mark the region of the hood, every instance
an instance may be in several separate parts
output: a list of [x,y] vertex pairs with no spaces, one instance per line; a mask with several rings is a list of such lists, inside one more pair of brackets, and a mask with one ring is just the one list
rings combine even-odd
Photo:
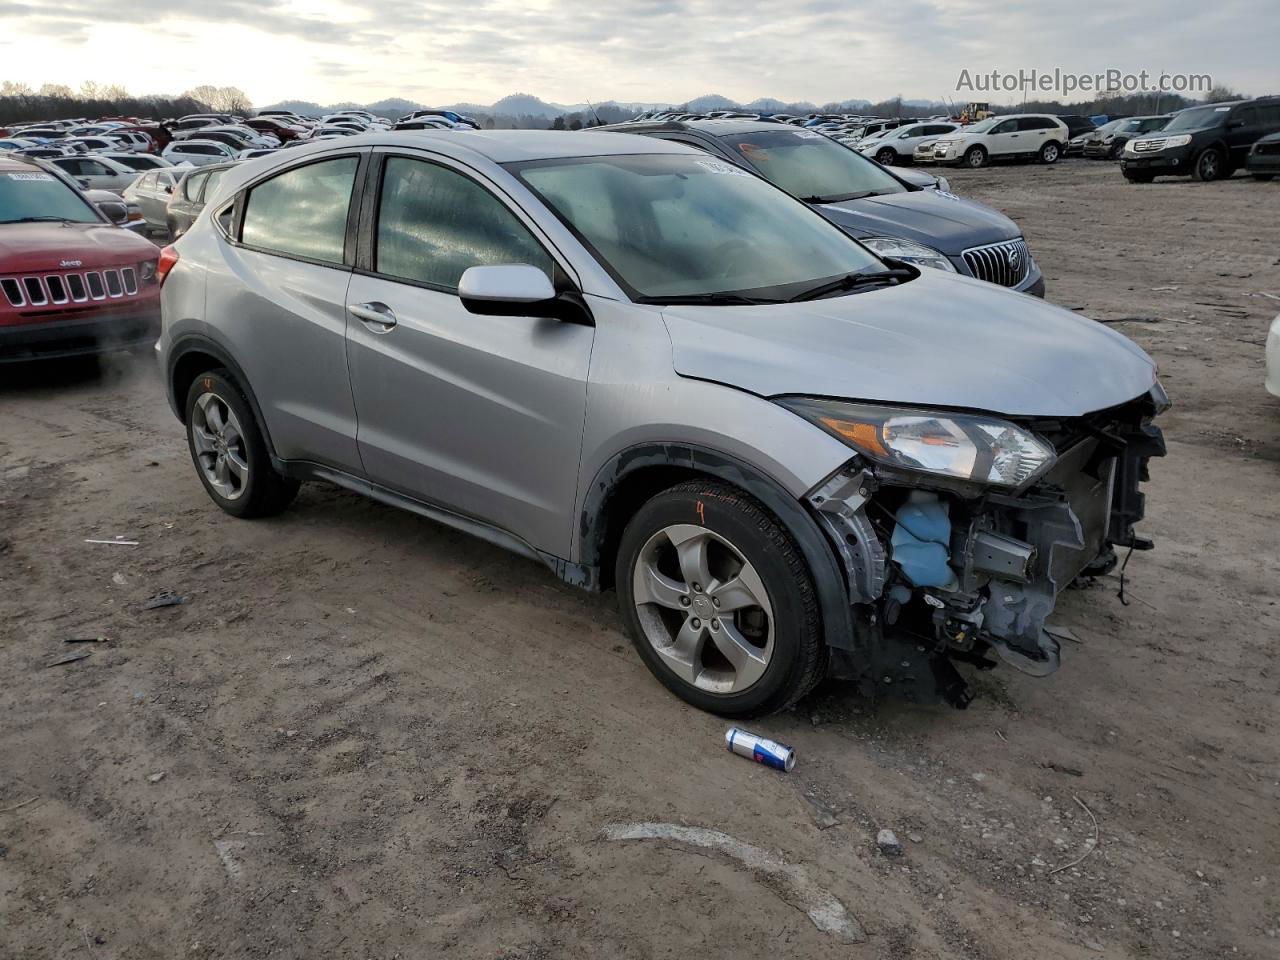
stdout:
[[90,268],[136,263],[158,256],[155,244],[117,226],[100,223],[75,224],[41,222],[18,224],[0,224],[0,275],[27,272],[52,272],[72,268],[62,266],[64,261],[80,261],[79,267]]
[[926,269],[917,279],[901,285],[804,303],[750,306],[668,306],[662,312],[672,340],[674,367],[679,375],[726,384],[765,397],[805,395],[885,403],[986,411],[1007,416],[1074,417],[1127,402],[1151,389],[1155,375],[1155,364],[1137,345],[1107,327],[1035,298],[964,277]]
[[925,244],[954,257],[971,247],[1004,241],[1021,236],[1021,231],[1008,217],[979,203],[950,194],[925,189],[858,200],[819,205],[817,209],[854,237],[893,236]]

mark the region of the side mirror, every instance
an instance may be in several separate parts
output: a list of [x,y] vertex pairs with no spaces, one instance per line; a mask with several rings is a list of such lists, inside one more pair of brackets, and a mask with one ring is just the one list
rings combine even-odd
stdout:
[[529,264],[477,266],[466,269],[459,282],[458,295],[467,312],[479,315],[549,318],[575,324],[594,325],[594,320],[588,307],[580,294],[575,291],[557,292],[544,271]]
[[110,201],[102,201],[96,204],[98,210],[102,213],[114,224],[118,226],[126,224],[129,219],[129,212],[126,204],[120,202]]
[[87,178],[77,178],[76,181],[79,186],[83,189],[90,189],[90,183]]

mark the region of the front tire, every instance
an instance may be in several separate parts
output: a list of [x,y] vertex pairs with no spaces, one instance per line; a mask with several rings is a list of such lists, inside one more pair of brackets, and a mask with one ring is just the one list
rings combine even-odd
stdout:
[[1061,155],[1061,148],[1058,143],[1051,141],[1042,145],[1038,158],[1042,164],[1053,164],[1057,162]]
[[710,480],[682,483],[654,496],[637,511],[623,532],[616,560],[615,579],[622,618],[641,658],[662,684],[692,706],[727,717],[750,717],[785,709],[810,691],[826,672],[827,654],[812,576],[799,550],[781,523],[758,501],[733,486]]
[[270,516],[281,512],[295,499],[300,483],[278,473],[273,466],[263,435],[246,398],[228,370],[218,369],[198,375],[188,389],[185,406],[188,445],[197,474],[211,499],[228,514],[245,519]]
[[1193,178],[1203,182],[1211,182],[1220,178],[1224,174],[1225,162],[1220,152],[1213,148],[1208,148],[1197,157],[1193,170]]
[[875,158],[881,165],[891,165],[897,161],[897,153],[892,147],[886,147],[878,151]]
[[964,162],[967,167],[975,169],[980,168],[986,165],[988,161],[988,155],[986,149],[980,146],[973,146],[964,155]]

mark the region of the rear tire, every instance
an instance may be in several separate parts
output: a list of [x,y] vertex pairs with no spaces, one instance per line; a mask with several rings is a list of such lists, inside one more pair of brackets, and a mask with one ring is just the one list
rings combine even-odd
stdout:
[[197,475],[213,502],[230,515],[246,519],[270,516],[283,512],[297,495],[300,483],[275,471],[262,433],[244,393],[227,369],[216,369],[198,375],[188,389],[185,406],[188,445]]
[[1039,162],[1046,164],[1055,164],[1061,156],[1061,146],[1056,142],[1050,141],[1041,146],[1038,156]]
[[975,169],[980,168],[986,165],[988,161],[988,154],[985,148],[978,146],[974,146],[965,152],[963,159],[966,166]]
[[727,717],[749,717],[785,709],[810,691],[825,674],[828,656],[812,577],[802,555],[782,524],[762,504],[737,488],[711,479],[682,483],[654,496],[635,513],[623,532],[616,559],[615,578],[621,615],[640,657],[663,685],[694,707]]

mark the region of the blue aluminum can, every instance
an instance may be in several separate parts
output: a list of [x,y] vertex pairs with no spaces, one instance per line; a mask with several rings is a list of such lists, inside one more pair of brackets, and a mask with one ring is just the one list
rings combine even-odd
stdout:
[[734,727],[727,731],[725,737],[727,748],[736,754],[785,772],[791,772],[796,762],[796,752],[790,747]]

